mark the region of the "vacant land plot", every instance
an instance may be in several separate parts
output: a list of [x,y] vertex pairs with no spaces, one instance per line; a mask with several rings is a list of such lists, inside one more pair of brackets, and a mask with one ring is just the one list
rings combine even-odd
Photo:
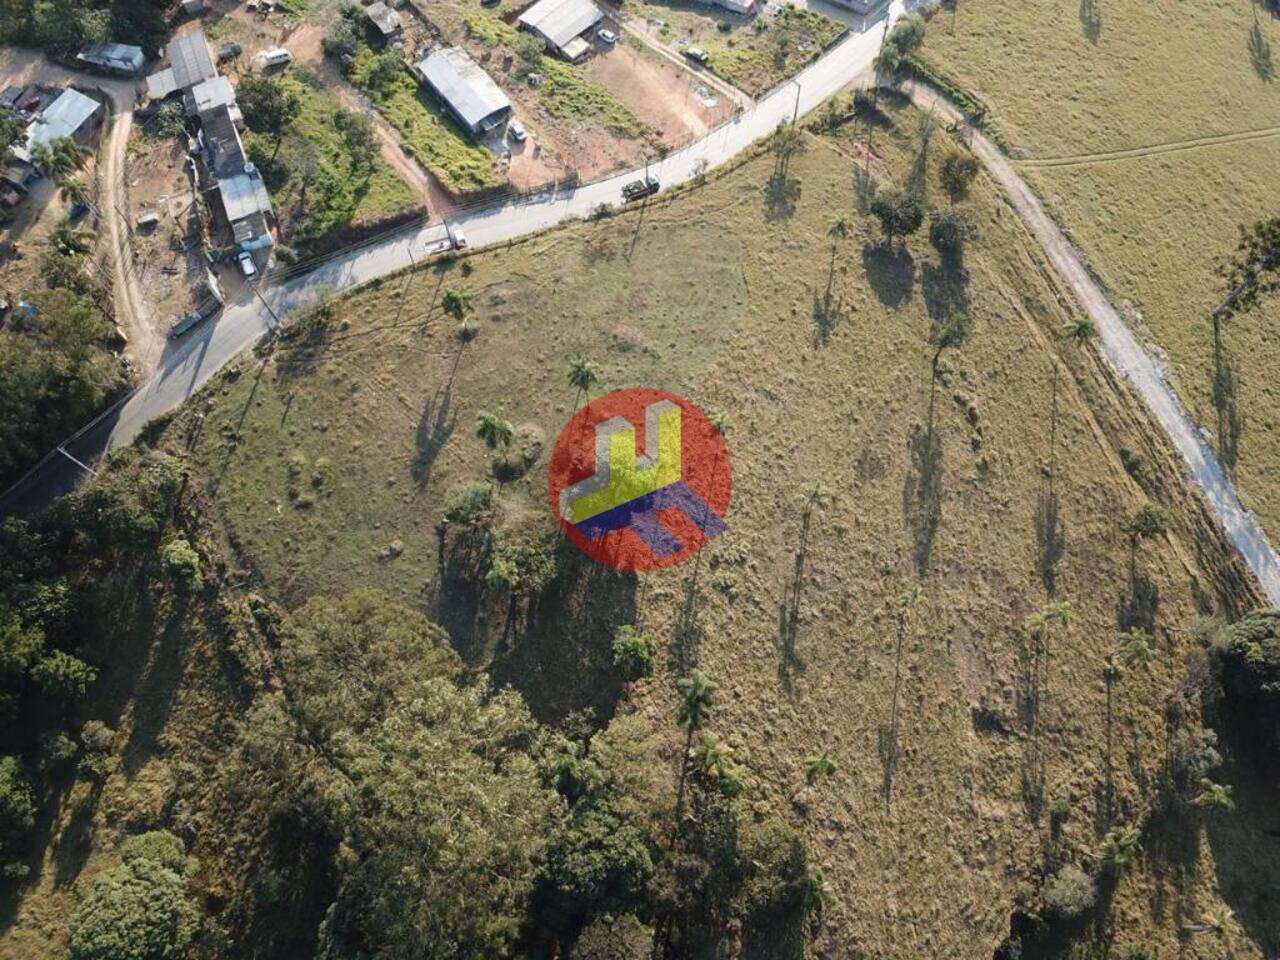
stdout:
[[[422,606],[448,627],[463,655],[521,690],[540,719],[554,723],[583,708],[607,718],[619,693],[608,677],[609,640],[618,623],[634,622],[663,640],[666,674],[632,692],[657,730],[670,732],[672,676],[696,664],[722,684],[711,729],[750,766],[750,795],[762,810],[790,810],[820,852],[831,897],[821,936],[833,955],[986,957],[1007,930],[1012,887],[1036,878],[1046,857],[1086,860],[1109,823],[1139,818],[1147,803],[1139,788],[1162,764],[1163,706],[1197,647],[1180,629],[1195,612],[1193,550],[1176,536],[1132,546],[1123,527],[1144,499],[1076,385],[1081,377],[1099,403],[1105,391],[1086,356],[1064,354],[1048,334],[1067,320],[1028,237],[983,183],[964,205],[983,231],[960,265],[943,263],[921,237],[887,246],[861,206],[852,156],[861,137],[848,126],[829,141],[806,137],[807,151],[778,176],[772,156],[761,157],[695,191],[608,221],[574,226],[511,248],[393,278],[340,302],[262,360],[247,360],[196,401],[205,425],[194,451],[239,554],[285,602],[369,583]],[[492,409],[511,421],[528,468],[493,486],[501,534],[550,531],[544,452],[575,409],[567,366],[576,355],[593,359],[602,375],[593,392],[642,383],[670,390],[725,415],[735,478],[728,533],[708,547],[704,562],[632,578],[582,569],[535,601],[510,640],[501,634],[505,603],[463,583],[434,529],[453,491],[489,477],[494,458],[473,434],[477,414]],[[1251,820],[1231,839],[1191,837],[1198,858],[1170,895],[1156,853],[1122,887],[1122,940],[1173,953],[1183,910],[1224,910],[1216,876],[1252,863],[1241,850],[1276,844]],[[1028,616],[1046,604],[1046,562],[1059,599],[1071,601],[1073,622],[1054,637],[1037,714],[1047,765],[1043,784],[1027,783]],[[935,131],[932,160],[918,152],[919,115],[895,108],[875,132],[873,173],[881,183],[930,182],[945,137]],[[1140,623],[1158,635],[1159,658],[1149,669],[1125,673],[1122,704],[1112,715],[1102,669],[1118,628]],[[805,787],[803,757],[818,742],[828,745],[840,769],[820,785]],[[960,346],[939,352],[930,334],[961,309],[970,320]],[[1066,812],[1054,828],[1027,815],[1041,801]],[[897,631],[897,598],[917,586],[920,600]],[[472,303],[466,338],[442,306]],[[1201,939],[1203,956],[1222,955],[1218,940]],[[1261,956],[1237,935],[1240,954]]]
[[649,32],[663,42],[681,51],[692,45],[700,47],[709,55],[709,67],[718,75],[750,95],[759,96],[793,76],[815,59],[845,28],[821,14],[787,5],[766,5],[753,17],[745,17],[709,6],[697,4],[664,3],[658,0],[624,4],[623,12],[628,16],[641,21]]
[[1250,0],[1161,0],[1140,4],[1095,0],[1067,4],[1038,0],[1012,5],[989,0],[959,2],[954,21],[946,11],[933,19],[923,56],[985,99],[1006,138],[1031,156],[1053,156],[1121,149],[1280,125],[1280,99],[1253,51],[1255,22],[1263,44],[1280,43],[1280,23],[1257,14]]
[[[1274,198],[1280,185],[1280,104],[1271,75],[1270,45],[1280,39],[1280,23],[1245,2],[1185,2],[1138,5],[1089,0],[1077,9],[1041,2],[1013,6],[977,0],[960,6],[953,26],[945,13],[932,22],[924,56],[984,98],[1013,152],[1033,158],[1025,172],[1074,236],[1118,301],[1131,303],[1169,359],[1175,382],[1185,402],[1234,472],[1242,494],[1275,537],[1280,530],[1280,508],[1274,495],[1280,480],[1280,399],[1269,364],[1279,306],[1273,302],[1233,321],[1225,337],[1226,355],[1215,357],[1209,313],[1224,295],[1215,269],[1235,249],[1239,227],[1276,212]],[[1052,166],[1042,160],[1138,149],[1140,155]],[[1204,143],[1205,138],[1272,130],[1274,135],[1225,143]],[[1214,380],[1227,385],[1214,403]]]
[[294,71],[279,80],[286,89],[299,97],[300,111],[278,146],[270,136],[249,136],[249,150],[271,158],[264,166],[282,224],[285,243],[312,249],[328,245],[359,230],[381,224],[421,207],[414,191],[377,155],[376,146],[370,140],[368,156],[355,156],[338,123],[353,115],[338,104],[316,77],[304,71]]

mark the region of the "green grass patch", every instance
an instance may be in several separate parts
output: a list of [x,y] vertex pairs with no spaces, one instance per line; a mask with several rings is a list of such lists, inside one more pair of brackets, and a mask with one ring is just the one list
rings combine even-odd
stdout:
[[738,31],[725,40],[707,39],[700,44],[709,54],[709,66],[717,75],[753,96],[765,93],[813,62],[844,28],[826,17],[807,10],[784,7],[775,19],[757,18],[749,28]]
[[435,175],[447,188],[460,193],[501,186],[506,180],[494,156],[487,150],[472,143],[438,104],[421,88],[406,67],[373,81],[379,58],[371,49],[362,46],[353,56],[348,74],[353,83],[372,98],[380,113],[401,134],[405,149]]
[[[333,231],[381,221],[420,205],[414,191],[375,153],[371,163],[359,164],[334,122],[345,110],[335,104],[312,75],[297,70],[281,77],[279,82],[299,96],[302,107],[272,162],[262,164],[270,181],[277,212],[284,224],[286,242],[296,246],[315,246]],[[258,156],[275,148],[270,138],[248,134],[249,147]]]

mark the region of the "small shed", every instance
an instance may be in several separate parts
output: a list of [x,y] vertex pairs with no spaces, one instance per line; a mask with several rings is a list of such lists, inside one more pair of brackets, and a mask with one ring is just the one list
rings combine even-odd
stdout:
[[417,70],[429,89],[447,108],[462,126],[474,135],[481,134],[500,125],[510,117],[512,109],[509,99],[486,72],[460,48],[454,47],[435,51],[417,64]]
[[221,75],[204,81],[194,86],[183,97],[185,113],[189,118],[201,115],[218,107],[226,107],[233,122],[239,125],[242,119],[241,112],[237,104],[234,87],[229,78]]
[[603,19],[603,12],[590,0],[539,0],[518,17],[519,26],[541,37],[549,49],[570,61],[577,60],[589,50],[590,44],[582,38]]
[[400,36],[403,30],[403,24],[399,13],[386,3],[379,0],[365,8],[365,14],[379,34],[386,40],[390,40]]

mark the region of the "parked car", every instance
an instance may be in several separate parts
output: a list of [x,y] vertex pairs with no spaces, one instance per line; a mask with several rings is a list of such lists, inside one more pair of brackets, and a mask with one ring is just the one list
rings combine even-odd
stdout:
[[701,65],[706,65],[709,61],[709,55],[699,47],[691,46],[684,50],[685,57]]
[[616,32],[606,28],[600,28],[595,35],[605,44],[615,44],[619,38]]
[[660,188],[660,184],[657,178],[650,175],[643,179],[634,181],[627,184],[621,190],[625,202],[632,202],[656,194]]
[[240,253],[237,258],[237,263],[242,273],[246,279],[250,279],[257,275],[258,271],[257,267],[250,253],[246,251]]
[[481,6],[488,7],[497,6],[502,0],[480,0]]
[[528,134],[526,130],[519,121],[514,120],[509,124],[508,131],[512,140],[518,143],[523,142],[527,139]]
[[291,63],[293,56],[290,51],[282,47],[275,47],[262,52],[259,57],[264,67],[274,67],[283,66]]
[[218,61],[221,62],[232,60],[241,55],[242,51],[242,47],[238,42],[232,41],[225,41],[220,44],[218,48],[217,55]]

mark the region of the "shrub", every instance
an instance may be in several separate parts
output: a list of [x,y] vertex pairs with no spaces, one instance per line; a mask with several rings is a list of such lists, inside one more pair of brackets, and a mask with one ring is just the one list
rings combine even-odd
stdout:
[[161,553],[161,560],[164,572],[184,590],[199,590],[202,581],[199,556],[186,539],[178,538],[166,544]]
[[46,695],[69,699],[82,697],[97,677],[96,669],[78,658],[63,651],[53,651],[38,662],[31,668],[30,675]]
[[34,825],[35,807],[32,789],[19,758],[12,756],[0,757],[0,870],[7,876],[19,876],[25,873],[25,867],[10,860],[12,846]]
[[492,489],[488,484],[477,481],[453,487],[446,498],[445,516],[450,522],[473,523],[490,509],[492,498]]
[[652,636],[638,632],[631,624],[625,624],[619,627],[612,642],[613,665],[620,680],[624,682],[632,682],[652,675],[656,643]]
[[80,736],[83,752],[78,768],[81,775],[93,780],[102,780],[107,774],[107,763],[114,745],[115,731],[103,722],[96,720],[90,720],[84,724]]
[[647,960],[653,953],[654,932],[631,914],[614,917],[608,915],[598,918],[587,925],[579,936],[572,952],[573,960]]
[[181,839],[166,830],[153,830],[129,837],[121,847],[122,859],[128,864],[141,860],[150,860],[180,874],[187,872],[187,861],[185,845]]
[[931,215],[929,237],[932,244],[945,259],[959,260],[967,241],[975,238],[976,232],[974,225],[966,214],[957,210],[944,210],[935,212]]
[[1222,764],[1222,758],[1217,748],[1217,735],[1215,731],[1200,727],[1181,727],[1175,731],[1170,741],[1169,752],[1169,768],[1175,790],[1185,797]]
[[41,770],[47,772],[54,770],[75,756],[77,748],[73,740],[62,730],[50,730],[41,734],[39,738],[38,757],[38,765]]
[[131,860],[98,876],[68,926],[67,957],[71,960],[176,960],[186,956],[197,930],[199,917],[193,905],[187,897],[184,878],[163,863],[145,856],[136,856]]
[[1072,919],[1087,913],[1096,903],[1096,886],[1092,878],[1076,864],[1066,864],[1056,872],[1043,889],[1043,898],[1046,911],[1062,919]]

